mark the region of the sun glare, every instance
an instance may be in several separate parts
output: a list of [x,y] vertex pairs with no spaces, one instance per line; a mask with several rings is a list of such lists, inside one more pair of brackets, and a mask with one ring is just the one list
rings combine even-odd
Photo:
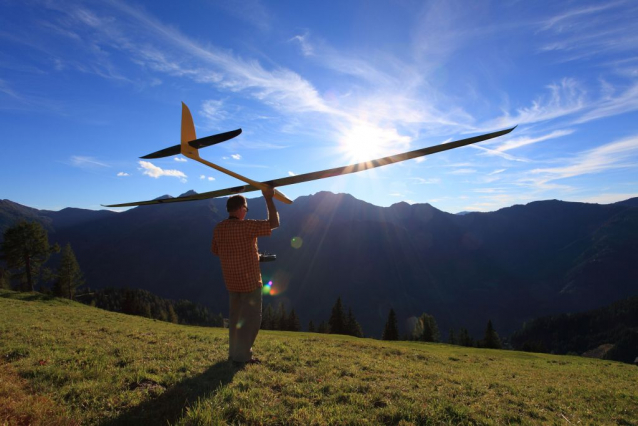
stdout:
[[389,129],[384,129],[368,123],[355,125],[345,131],[340,141],[340,151],[352,162],[361,162],[378,158],[400,152],[409,146],[410,138],[405,136],[400,136],[395,128]]

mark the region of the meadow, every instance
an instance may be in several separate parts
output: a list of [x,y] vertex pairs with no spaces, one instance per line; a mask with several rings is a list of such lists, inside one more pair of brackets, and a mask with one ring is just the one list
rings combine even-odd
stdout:
[[235,369],[227,360],[227,333],[225,329],[185,326],[104,311],[67,300],[51,298],[37,293],[22,293],[0,290],[0,425],[214,425],[221,424],[276,425],[394,425],[591,424],[638,425],[638,367],[604,360],[413,342],[389,342],[326,334],[261,331],[254,350],[264,363]]

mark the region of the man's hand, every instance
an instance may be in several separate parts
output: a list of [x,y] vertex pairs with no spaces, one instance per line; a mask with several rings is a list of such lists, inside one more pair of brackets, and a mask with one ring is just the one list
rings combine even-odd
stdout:
[[271,186],[267,186],[267,188],[266,189],[262,189],[262,193],[265,199],[272,199],[274,196],[274,188]]

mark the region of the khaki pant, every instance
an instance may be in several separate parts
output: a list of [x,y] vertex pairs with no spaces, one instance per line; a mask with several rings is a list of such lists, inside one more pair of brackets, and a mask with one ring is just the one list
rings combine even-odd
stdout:
[[248,362],[252,357],[252,346],[256,338],[261,325],[262,311],[262,288],[260,287],[249,293],[229,292],[229,300],[230,304],[229,315],[229,359],[236,362]]

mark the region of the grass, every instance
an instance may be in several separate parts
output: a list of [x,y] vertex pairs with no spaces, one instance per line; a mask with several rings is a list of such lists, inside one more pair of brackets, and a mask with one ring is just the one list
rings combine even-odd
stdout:
[[626,364],[577,357],[467,348],[440,344],[389,342],[310,333],[261,331],[254,350],[264,363],[237,370],[226,361],[228,338],[224,329],[183,326],[103,311],[66,300],[50,298],[37,294],[0,291],[0,425],[72,424],[129,425],[205,425],[214,424],[313,425],[542,424],[638,424],[638,368]]

